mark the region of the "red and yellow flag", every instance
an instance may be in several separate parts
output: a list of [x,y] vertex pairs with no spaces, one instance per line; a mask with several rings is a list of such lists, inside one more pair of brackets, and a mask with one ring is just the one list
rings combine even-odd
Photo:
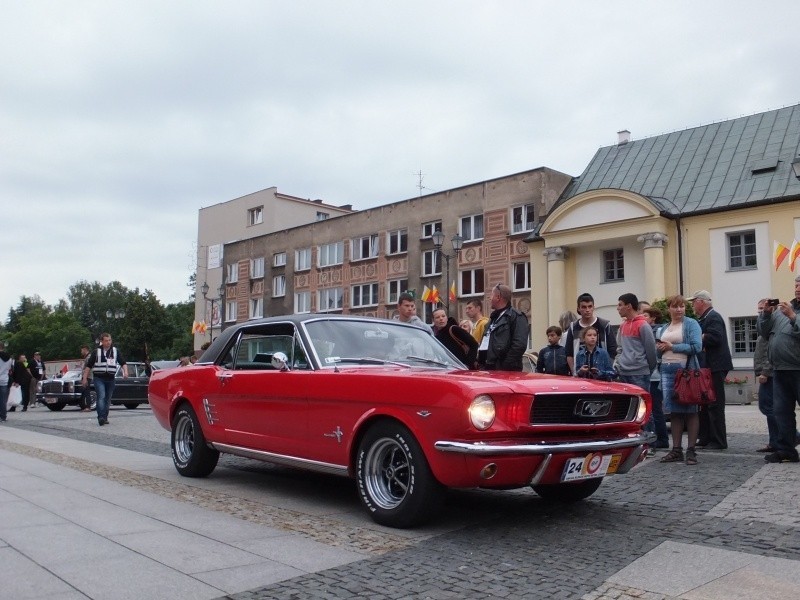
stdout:
[[457,297],[456,284],[454,280],[451,284],[449,291],[449,298],[450,302],[455,302],[457,301]]
[[431,293],[431,290],[425,285],[421,296],[421,300],[425,303],[429,301]]
[[192,334],[205,334],[207,330],[207,324],[203,321],[194,321],[192,328]]
[[800,242],[794,240],[789,254],[790,265],[790,269],[793,273],[797,262],[800,258]]
[[434,285],[431,291],[431,294],[429,300],[432,304],[438,304],[440,301],[440,297],[439,292],[435,285]]
[[790,253],[788,248],[775,240],[774,245],[774,253],[773,255],[776,272],[780,266]]

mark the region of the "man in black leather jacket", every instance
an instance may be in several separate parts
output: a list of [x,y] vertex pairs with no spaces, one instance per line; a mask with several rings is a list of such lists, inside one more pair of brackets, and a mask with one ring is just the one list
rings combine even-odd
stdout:
[[479,353],[481,368],[486,370],[523,371],[522,356],[527,348],[529,333],[529,327],[527,319],[523,314],[511,306],[512,290],[507,286],[499,284],[493,288],[490,302],[493,310],[480,347],[484,352]]

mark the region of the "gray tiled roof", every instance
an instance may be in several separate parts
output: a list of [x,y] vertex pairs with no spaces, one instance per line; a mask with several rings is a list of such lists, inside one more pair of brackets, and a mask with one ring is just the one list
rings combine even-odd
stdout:
[[800,181],[792,173],[791,162],[800,154],[800,104],[776,110],[612,146],[600,148],[583,173],[565,192],[560,203],[578,194],[595,189],[612,188],[631,191],[649,198],[664,211],[673,214],[688,214],[767,201],[784,201],[800,196]]

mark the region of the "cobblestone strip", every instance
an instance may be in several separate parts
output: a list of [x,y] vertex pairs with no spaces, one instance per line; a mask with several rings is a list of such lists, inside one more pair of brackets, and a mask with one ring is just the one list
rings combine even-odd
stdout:
[[405,549],[418,543],[419,539],[411,539],[382,532],[346,525],[337,520],[320,516],[311,516],[284,508],[276,508],[228,494],[168,481],[138,473],[11,442],[0,440],[0,449],[35,458],[66,467],[175,500],[229,515],[254,523],[302,535],[334,547],[344,547],[352,551],[374,555]]

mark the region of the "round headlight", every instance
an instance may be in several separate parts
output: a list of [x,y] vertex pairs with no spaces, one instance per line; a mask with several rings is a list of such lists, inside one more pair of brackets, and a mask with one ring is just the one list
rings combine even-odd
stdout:
[[639,401],[636,420],[641,421],[643,420],[646,413],[646,402],[643,397],[639,396]]
[[469,409],[469,414],[472,425],[479,430],[485,430],[492,426],[496,414],[495,404],[489,395],[480,395],[471,402]]

